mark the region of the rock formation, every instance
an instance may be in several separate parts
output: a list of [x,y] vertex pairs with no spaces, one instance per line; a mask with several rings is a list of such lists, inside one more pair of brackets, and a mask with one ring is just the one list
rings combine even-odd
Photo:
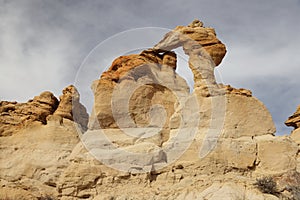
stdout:
[[1,124],[0,125],[0,136],[7,136],[12,134],[17,131],[22,129],[31,124],[35,122],[40,122],[38,123],[46,124],[46,117],[54,113],[58,105],[58,101],[52,93],[47,91],[42,93],[26,103],[9,102],[5,101],[1,101],[0,106],[1,115],[0,120]]
[[1,160],[0,165],[1,170],[0,175],[0,199],[44,199],[50,198],[53,199],[58,199],[59,194],[57,190],[57,186],[61,175],[65,169],[69,164],[68,158],[74,148],[79,141],[78,134],[79,127],[74,126],[73,122],[67,119],[63,119],[64,121],[63,125],[59,125],[59,123],[53,123],[49,122],[45,125],[31,126],[20,130],[10,136],[0,137],[0,146],[1,150],[0,157]]
[[[299,150],[300,148],[300,105],[298,105],[298,107],[295,113],[286,120],[285,123],[287,126],[291,126],[295,128],[294,129],[291,134],[291,139],[298,144]],[[300,152],[298,149],[297,162],[297,171],[300,171]],[[299,195],[300,197],[300,192]]]
[[[139,54],[122,56],[114,60],[110,68],[102,74],[99,80],[94,81],[93,86],[95,104],[89,122],[89,130],[84,132],[87,121],[86,109],[79,103],[79,93],[73,85],[64,89],[59,102],[50,92],[46,92],[26,103],[1,102],[0,128],[1,132],[0,143],[0,199],[59,199],[63,200],[86,199],[206,199],[214,200],[225,199],[300,199],[299,108],[285,123],[295,128],[291,136],[274,136],[275,128],[270,114],[262,102],[252,96],[251,90],[237,89],[216,82],[213,71],[216,65],[220,64],[226,52],[225,45],[218,40],[213,29],[204,27],[202,22],[196,20],[188,26],[179,26],[165,36],[154,48],[143,51]],[[189,66],[194,74],[195,88],[191,94],[185,81],[176,72],[176,54],[171,50],[181,46],[189,57]]]
[[[154,47],[155,49],[168,50],[174,49],[181,46],[185,46],[185,53],[187,54],[192,53],[191,50],[194,51],[194,47],[199,50],[199,46],[203,47],[205,54],[208,54],[214,62],[214,65],[217,66],[220,64],[226,53],[226,47],[216,36],[215,29],[211,28],[204,27],[202,22],[198,20],[194,20],[192,23],[187,26],[178,26],[172,31],[165,35],[162,41],[161,41]],[[193,47],[190,45],[195,45]]]
[[88,120],[89,116],[88,115],[85,107],[79,102],[80,98],[80,96],[76,88],[72,85],[70,85],[63,90],[63,94],[60,97],[60,102],[58,106],[58,107],[53,114],[54,116],[58,116],[74,121],[79,124],[80,124],[82,129],[85,131],[87,128]]
[[32,126],[36,124],[47,124],[47,119],[52,118],[51,115],[58,116],[62,118],[66,118],[76,122],[81,125],[81,128],[86,129],[88,121],[88,115],[83,105],[79,103],[79,94],[74,86],[69,86],[63,90],[63,94],[60,98],[60,101],[49,91],[44,92],[30,100],[26,103],[22,103],[3,101],[0,102],[0,109],[1,113],[0,118],[0,136],[8,136],[21,130],[29,126]]
[[[295,128],[294,129],[291,134],[291,138],[295,141],[300,145],[300,105],[299,105],[295,113],[287,119],[285,123],[287,126],[291,126]],[[300,159],[299,157],[299,161],[300,163]]]
[[220,64],[222,60],[225,55],[226,51],[225,45],[220,42],[216,37],[214,29],[208,28],[203,27],[203,23],[198,20],[196,20],[186,27],[182,26],[178,26],[172,31],[166,34],[165,36],[154,48],[158,50],[169,51],[179,47],[183,47],[184,52],[189,56],[189,65],[194,75],[194,80],[195,84],[194,87],[197,87],[207,85],[216,85],[216,82],[214,74],[214,67]]
[[[153,104],[163,105],[166,111],[167,119],[174,113],[174,107],[177,101],[177,97],[173,94],[174,92],[180,96],[186,96],[189,92],[189,88],[184,79],[179,76],[175,71],[176,67],[176,54],[172,52],[165,52],[161,55],[159,51],[151,50],[146,50],[137,55],[121,56],[114,61],[109,69],[101,75],[101,79],[94,82],[93,87],[95,98],[94,110],[90,122],[90,129],[107,128],[116,128],[121,127],[125,128],[134,127],[142,127],[150,124],[150,120],[148,114]],[[127,104],[129,108],[122,107]],[[168,122],[166,122],[164,127],[168,126]]]
[[300,128],[300,105],[299,105],[295,113],[287,119],[285,123],[287,126],[291,126],[294,127],[295,130],[299,128]]

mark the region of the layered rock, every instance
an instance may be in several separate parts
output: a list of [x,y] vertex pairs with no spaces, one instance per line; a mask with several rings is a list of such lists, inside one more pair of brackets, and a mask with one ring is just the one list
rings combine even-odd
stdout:
[[26,103],[19,103],[15,102],[1,101],[0,106],[0,114],[1,112],[0,121],[0,136],[7,136],[30,125],[35,122],[46,124],[46,120],[47,116],[53,114],[57,107],[59,103],[55,96],[50,92],[47,91],[42,93]]
[[[95,81],[92,87],[94,92],[95,101],[89,127],[90,129],[109,128],[124,128],[135,127],[156,126],[163,122],[162,127],[168,127],[168,120],[174,112],[176,105],[181,100],[177,98],[185,96],[189,93],[189,88],[184,80],[175,72],[176,66],[176,54],[170,52],[166,52],[161,55],[159,51],[151,50],[147,50],[138,55],[121,56],[114,61],[108,71],[104,72],[99,80]],[[151,116],[151,111],[159,109],[153,106],[159,104],[166,113],[165,119],[160,121],[151,121],[155,116]]]
[[[188,54],[193,48],[187,45],[194,45],[194,47],[200,46],[203,47],[206,53],[208,53],[214,62],[214,65],[217,66],[220,64],[226,53],[226,48],[224,44],[216,37],[216,33],[214,29],[210,28],[204,27],[203,22],[195,19],[192,23],[187,26],[178,26],[173,30],[165,35],[165,37],[154,47],[155,49],[168,50],[174,49],[181,46],[185,45],[184,51]],[[193,41],[196,43],[189,43]]]
[[79,124],[80,124],[84,132],[87,128],[88,120],[89,117],[87,113],[86,109],[80,102],[80,96],[76,88],[72,85],[70,85],[63,90],[63,94],[60,97],[60,102],[58,106],[58,107],[53,114],[54,116],[58,116],[74,121]]
[[87,125],[88,115],[85,108],[79,101],[79,94],[74,86],[70,85],[64,89],[59,102],[51,92],[44,92],[25,103],[10,102],[4,101],[1,102],[1,128],[0,147],[1,151],[0,158],[1,160],[0,169],[0,199],[27,199],[56,198],[60,195],[56,189],[60,175],[68,165],[68,161],[66,159],[79,141],[79,136]]
[[132,69],[136,68],[136,67],[151,63],[158,64],[160,65],[164,64],[174,69],[175,71],[176,67],[176,60],[177,62],[176,54],[172,52],[166,52],[160,55],[160,51],[150,49],[144,51],[139,54],[128,55],[126,56],[121,56],[113,61],[112,65],[111,65],[107,71],[103,72],[102,76],[101,74],[101,79],[110,80],[112,81],[117,82]]
[[84,106],[79,103],[79,94],[74,86],[69,86],[63,90],[63,94],[60,98],[60,101],[49,91],[44,92],[30,100],[26,103],[22,103],[3,101],[0,102],[0,136],[8,136],[25,128],[29,126],[33,126],[35,124],[47,124],[47,120],[53,118],[52,115],[57,116],[61,118],[66,118],[76,122],[80,124],[84,130],[86,129],[88,121],[88,115]]
[[[96,81],[93,86],[95,97],[95,103],[90,126],[91,129],[104,128],[117,128],[118,126],[114,121],[116,117],[120,119],[120,116],[113,117],[111,104],[112,94],[117,85],[122,85],[123,80],[129,81],[132,80],[139,84],[146,84],[150,80],[156,84],[162,85],[167,82],[170,91],[174,92],[174,86],[176,91],[180,91],[180,87],[184,91],[187,87],[185,83],[181,81],[179,76],[170,69],[176,70],[176,54],[169,51],[182,45],[186,53],[190,56],[189,63],[194,75],[195,87],[201,85],[204,96],[209,96],[213,92],[205,86],[216,84],[213,72],[214,67],[219,64],[225,55],[226,51],[225,45],[220,42],[217,38],[214,29],[210,28],[206,28],[197,20],[187,26],[178,26],[172,32],[168,33],[162,41],[152,49],[145,51],[138,55],[121,56],[114,61],[109,69],[103,73],[99,81]],[[130,102],[128,99],[129,105],[134,105],[143,108],[133,112],[129,112],[134,122],[141,126],[149,125],[149,120],[145,119],[150,106],[141,104],[141,101],[133,99]],[[147,89],[140,88],[141,91],[144,91],[144,94],[135,93],[139,96],[147,97],[145,102],[149,102],[157,91],[162,90],[157,87],[147,86]],[[169,99],[169,106],[165,107],[168,118],[173,111],[174,98],[164,92],[166,96],[160,99]],[[134,127],[134,124],[128,124],[124,127]],[[201,64],[204,63],[203,67],[199,68],[199,58]],[[137,123],[137,118],[141,118],[142,123]],[[145,65],[149,65],[147,71]],[[128,115],[128,111],[122,115]],[[201,83],[204,78],[205,84]],[[218,90],[218,94],[223,92]],[[140,68],[135,70],[135,68]]]
[[[218,59],[221,61],[226,52],[225,46],[216,38],[216,34],[212,34],[214,42],[209,43],[220,47],[213,50],[214,54],[206,49],[206,39],[211,40],[210,36],[203,37],[203,32],[210,30],[214,30],[203,27],[203,23],[196,19],[194,22],[186,27],[182,26],[177,27],[173,30],[166,34],[164,38],[160,42],[153,47],[159,51],[169,51],[175,48],[182,47],[186,55],[189,55],[189,66],[194,76],[194,89],[193,96],[188,98],[197,98],[198,105],[192,104],[193,108],[187,108],[200,113],[200,128],[214,130],[207,133],[209,137],[216,138],[220,136],[234,138],[245,136],[255,136],[275,133],[275,127],[271,115],[265,107],[260,101],[253,97],[251,91],[244,89],[237,89],[217,83],[214,74],[214,70],[217,58],[212,55],[219,55]],[[185,120],[183,116],[176,114],[171,118],[172,128],[178,128],[179,126],[177,118]],[[190,121],[192,119],[187,119],[186,121]],[[198,120],[196,117],[194,120]]]
[[0,157],[1,162],[0,163],[0,199],[45,199],[49,198],[56,199],[60,195],[56,188],[60,177],[64,170],[69,164],[67,158],[71,153],[74,148],[79,141],[78,133],[79,127],[74,126],[74,122],[64,118],[64,124],[60,125],[56,123],[49,123],[45,125],[38,125],[25,128],[18,131],[19,134],[13,134],[7,137],[0,137],[0,146],[1,150]]
[[226,51],[225,45],[220,42],[216,37],[214,29],[208,28],[203,27],[203,23],[198,20],[196,20],[186,27],[182,26],[178,26],[173,30],[167,33],[163,39],[159,43],[154,46],[154,49],[165,51],[169,51],[175,48],[182,47],[185,53],[185,54],[189,56],[189,66],[194,76],[194,88],[202,87],[209,88],[214,88],[211,92],[218,88],[216,82],[214,74],[214,70],[215,66],[220,64],[222,60],[225,55]]

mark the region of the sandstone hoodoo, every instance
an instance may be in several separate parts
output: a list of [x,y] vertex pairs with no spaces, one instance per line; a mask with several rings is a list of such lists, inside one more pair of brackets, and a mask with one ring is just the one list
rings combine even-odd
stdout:
[[[238,89],[217,82],[214,75],[214,68],[220,64],[226,53],[226,47],[217,37],[214,29],[205,27],[201,21],[196,20],[187,26],[179,26],[165,35],[154,47],[133,55],[126,55],[116,58],[106,72],[93,82],[94,102],[93,111],[89,117],[80,100],[80,95],[74,86],[67,86],[58,100],[51,92],[45,92],[26,103],[1,101],[0,106],[0,199],[59,199],[63,200],[88,199],[98,200],[115,199],[205,199],[215,200],[224,199],[238,200],[243,199],[300,199],[300,113],[299,109],[286,121],[286,125],[296,128],[289,136],[275,136],[275,127],[271,115],[262,102],[255,98],[248,89]],[[176,72],[178,66],[175,48],[181,48],[189,58],[189,67],[194,76],[194,87],[191,92],[185,80]]]
[[72,85],[70,85],[63,90],[63,93],[60,97],[60,102],[57,108],[53,114],[54,116],[58,116],[74,121],[79,124],[84,131],[87,129],[88,119],[89,117],[87,113],[86,109],[80,102],[80,96],[76,88]]
[[[189,94],[189,88],[185,80],[178,75],[175,71],[176,67],[176,54],[170,51],[162,54],[158,51],[150,49],[142,52],[138,55],[121,56],[114,61],[109,69],[101,75],[101,79],[94,82],[93,87],[95,98],[94,110],[90,122],[90,129],[105,128],[119,128],[116,119],[123,128],[127,128],[147,125],[150,123],[149,118],[147,115],[153,103],[163,105],[166,110],[168,118],[174,113],[174,108],[177,100],[173,93],[175,91],[182,96]],[[112,102],[114,106],[123,106],[128,104],[129,108],[123,112],[121,107],[114,112],[113,109]],[[133,120],[128,119],[128,112],[130,112],[130,116]],[[168,126],[167,122],[164,126]],[[118,98],[119,95],[123,98]]]
[[67,87],[63,90],[63,94],[60,98],[60,101],[49,91],[44,92],[30,100],[26,103],[22,103],[3,101],[0,102],[0,109],[1,113],[0,122],[0,136],[7,136],[17,132],[27,127],[32,126],[40,124],[47,124],[47,120],[53,118],[52,115],[57,116],[71,120],[76,122],[82,126],[80,127],[86,130],[88,121],[88,115],[85,108],[79,101],[79,94],[73,85]]

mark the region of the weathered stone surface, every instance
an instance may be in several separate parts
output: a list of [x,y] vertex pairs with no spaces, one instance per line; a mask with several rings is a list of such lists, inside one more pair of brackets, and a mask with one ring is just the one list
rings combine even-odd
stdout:
[[[174,112],[176,106],[181,98],[189,94],[189,88],[186,83],[174,70],[176,67],[176,55],[172,53],[168,52],[161,55],[157,52],[152,50],[147,50],[138,55],[124,56],[115,60],[107,72],[104,72],[100,80],[94,82],[93,87],[95,98],[95,104],[89,124],[89,129],[110,128],[119,128],[154,126],[168,127],[169,119]],[[159,113],[161,114],[165,112],[165,118],[155,121],[159,116],[151,116]],[[160,105],[160,107],[155,107],[155,105]]]
[[257,145],[255,141],[250,137],[241,137],[243,138],[233,139],[225,139],[219,140],[219,149],[216,150],[220,159],[224,160],[224,161],[229,168],[243,169],[247,169],[251,168],[255,166],[255,162],[257,158]]
[[95,185],[100,178],[104,176],[104,174],[102,173],[100,168],[93,165],[89,165],[86,163],[81,164],[77,163],[71,163],[66,169],[60,178],[58,187],[61,192],[62,196],[70,197],[87,198],[91,195],[91,193],[95,195],[96,193]]
[[94,93],[94,103],[92,112],[90,117],[88,126],[90,130],[104,128],[108,127],[113,128],[117,128],[117,126],[113,117],[112,113],[111,102],[113,90],[116,84],[116,83],[110,80],[102,79],[93,82],[92,89]]
[[232,92],[230,91],[226,94],[214,96],[204,97],[201,94],[202,90],[195,90],[197,100],[199,104],[190,104],[191,108],[185,108],[186,110],[199,111],[199,118],[190,118],[186,119],[182,117],[180,108],[176,110],[176,113],[172,117],[170,121],[170,127],[175,129],[180,127],[180,121],[187,123],[193,120],[198,120],[199,128],[218,131],[218,137],[227,138],[237,138],[245,136],[249,137],[269,134],[272,135],[275,133],[276,129],[271,115],[262,102],[246,93]]
[[86,131],[89,117],[87,113],[86,108],[79,102],[80,100],[80,96],[76,88],[72,85],[70,85],[63,90],[63,94],[60,97],[60,101],[58,107],[55,111],[53,115],[56,116],[60,116],[67,119],[74,121],[81,125],[82,129]]
[[231,94],[226,96],[226,110],[223,130],[222,137],[229,137],[236,138],[244,136],[256,136],[269,134],[272,135],[275,133],[276,129],[271,115],[267,109],[264,104],[254,97],[250,97],[242,95]]
[[[233,139],[224,139],[219,141],[219,146],[214,153],[202,160],[198,158],[199,145],[191,146],[187,152],[188,159],[181,158],[173,164],[156,172],[137,174],[127,172],[121,172],[110,168],[102,164],[91,155],[77,138],[76,130],[69,120],[70,126],[66,127],[67,120],[62,127],[55,124],[49,124],[31,129],[19,134],[1,138],[1,174],[1,182],[2,186],[16,189],[27,188],[27,195],[31,196],[23,199],[32,199],[44,196],[55,198],[59,196],[63,199],[71,199],[86,198],[93,199],[118,198],[177,199],[196,197],[200,199],[218,199],[222,193],[225,199],[237,199],[241,196],[245,196],[249,199],[277,199],[273,196],[263,194],[251,186],[256,178],[245,175],[255,169],[252,165],[257,153],[255,141],[261,141],[248,137]],[[116,129],[105,129],[107,135],[112,143],[125,147],[126,150],[144,153],[153,150],[153,146],[140,143],[128,136],[122,138],[121,131]],[[272,151],[283,157],[283,151],[276,151],[277,143]],[[100,144],[94,136],[95,146]],[[278,147],[284,145],[284,140]],[[4,157],[9,153],[11,157]],[[272,154],[267,154],[266,159]],[[290,152],[287,148],[285,153]],[[142,194],[138,191],[144,190]],[[274,172],[278,172],[278,167]],[[144,159],[148,159],[145,155]]]
[[295,128],[294,129],[291,134],[291,138],[299,145],[300,145],[300,105],[299,105],[295,113],[286,120],[285,123],[287,126],[291,126]]
[[295,129],[300,128],[300,105],[299,105],[295,113],[287,119],[285,123],[287,126],[291,126],[295,128]]
[[286,172],[290,170],[295,170],[297,165],[296,156],[297,158],[297,153],[299,149],[296,143],[292,141],[289,137],[284,137],[263,136],[259,137],[256,137],[258,147],[257,156],[258,156],[257,161],[257,168],[258,172],[261,172],[265,174],[272,173],[282,173]]
[[75,146],[79,141],[78,136],[77,129],[72,121],[65,119],[63,125],[52,124],[42,125],[39,124],[35,126],[23,129],[17,134],[7,137],[0,137],[0,147],[1,151],[0,156],[0,177],[1,187],[7,187],[15,189],[22,192],[22,188],[31,194],[32,198],[26,198],[29,199],[33,199],[38,197],[47,196],[54,198],[58,196],[56,188],[60,175],[68,165],[68,161],[66,159],[70,154]]
[[[207,85],[214,85],[216,84],[213,72],[215,64],[219,65],[226,52],[225,46],[217,39],[214,30],[210,28],[204,28],[199,21],[195,21],[187,27],[179,26],[172,32],[168,33],[162,41],[152,49],[145,51],[138,55],[121,56],[113,62],[110,68],[102,74],[101,79],[93,84],[93,88],[95,95],[95,103],[93,113],[90,122],[90,129],[105,128],[127,127],[142,126],[149,124],[149,110],[150,102],[157,96],[162,96],[156,92],[161,90],[165,97],[160,99],[165,99],[169,101],[165,103],[160,102],[167,112],[166,116],[169,118],[174,112],[175,98],[165,90],[169,89],[170,93],[182,89],[181,94],[187,86],[174,71],[176,68],[176,55],[169,50],[182,46],[189,57],[189,65],[194,75],[195,87]],[[137,83],[140,84],[147,84],[147,86],[143,86],[135,94],[132,99],[121,98],[116,105],[127,107],[136,108],[136,110],[117,112],[117,116],[113,110],[112,112],[111,100],[114,101],[112,93],[116,92],[116,86],[120,85],[125,94],[126,85],[132,86]],[[168,88],[160,87],[163,83],[167,83]],[[163,126],[168,127],[168,119]],[[149,85],[149,83],[153,83],[158,86]],[[137,97],[143,98],[143,102]],[[122,122],[115,122],[116,119]],[[134,120],[130,120],[129,116]],[[127,124],[123,124],[124,120]]]
[[[203,24],[199,21],[195,21],[187,27],[178,27],[173,31],[167,33],[163,39],[154,47],[155,49],[172,50],[173,48],[182,47],[184,51],[189,57],[189,66],[194,75],[194,94],[198,100],[198,105],[194,105],[194,112],[199,112],[201,121],[200,126],[202,128],[214,129],[213,133],[207,133],[210,134],[219,134],[211,137],[216,137],[218,136],[236,138],[244,136],[252,136],[268,134],[275,134],[275,127],[270,114],[261,102],[252,97],[252,93],[250,91],[243,89],[235,89],[230,86],[225,86],[221,84],[217,84],[214,74],[214,68],[215,66],[212,60],[211,55],[206,52],[205,49],[201,43],[201,34],[204,28],[202,26]],[[178,118],[185,119],[176,113],[172,116],[170,128],[179,127],[179,122]],[[224,48],[224,56],[225,54],[225,46]]]
[[[0,136],[8,136],[21,130],[27,127],[32,126],[36,124],[47,124],[47,120],[56,118],[62,122],[62,118],[64,118],[69,119],[76,122],[81,125],[82,130],[86,130],[88,121],[88,115],[85,108],[79,101],[79,94],[74,86],[69,86],[63,90],[63,94],[60,99],[60,101],[50,92],[46,91],[37,96],[25,103],[22,103],[3,101],[0,102]],[[60,116],[61,118],[53,117],[51,115]]]
[[291,137],[298,145],[300,145],[300,128],[297,129],[293,131],[292,130]]
[[[181,46],[189,41],[194,41],[205,49],[214,62],[216,66],[220,64],[222,60],[226,53],[226,47],[216,36],[215,30],[212,28],[208,28],[204,27],[202,22],[198,20],[194,20],[192,23],[187,26],[178,26],[172,31],[166,34],[162,41],[161,41],[154,47],[157,49],[167,50],[171,50]],[[187,52],[193,48],[185,48]]]
[[[162,144],[160,141],[156,142],[143,141],[141,138],[144,136],[140,134],[145,134],[144,137],[149,140],[147,137],[147,133],[151,135],[157,133],[157,129],[153,129],[153,132],[150,131],[144,128],[136,128],[132,131],[130,130],[124,129],[123,136],[128,131],[132,135],[135,130],[137,135],[133,141],[128,140],[129,136],[122,137],[122,131],[117,131],[106,129],[103,132],[102,130],[88,131],[83,135],[82,139],[86,147],[96,158],[100,160],[105,164],[113,168],[128,172],[133,169],[137,169],[137,171],[144,172],[150,171],[153,164],[162,162],[166,163],[166,157],[164,152],[156,143]],[[118,135],[120,137],[114,137]],[[118,145],[116,149],[116,144]],[[130,136],[134,137],[134,135]]]
[[26,103],[22,103],[2,101],[0,103],[0,136],[7,136],[12,134],[30,125],[34,122],[38,122],[46,125],[46,117],[52,114],[56,109],[58,105],[58,101],[54,95],[50,92],[44,92],[30,100]]
[[[194,195],[203,197],[208,196],[212,196],[223,186],[213,189],[207,189],[211,184],[219,182],[222,179],[218,179],[211,180],[212,176],[203,174],[209,174],[208,168],[212,168],[211,163],[201,163],[175,164],[171,167],[164,169],[152,174],[135,174],[113,171],[98,163],[88,159],[90,158],[82,156],[86,154],[81,150],[77,150],[76,154],[74,149],[72,159],[71,158],[73,167],[68,168],[65,172],[65,174],[71,175],[67,182],[62,178],[60,183],[71,186],[69,187],[65,187],[62,190],[65,195],[71,197],[82,197],[83,193],[87,197],[94,197],[94,199],[124,198],[145,199],[175,199],[181,197],[180,195],[184,194],[188,196]],[[241,180],[240,176],[236,174],[229,175],[227,180],[223,180],[225,185],[232,185],[232,190],[236,190],[240,187],[235,181],[250,181],[245,178]],[[243,182],[242,186],[243,190],[238,190],[238,194],[245,195],[247,191],[248,195],[265,197],[262,194],[254,190],[245,190]],[[85,181],[86,177],[91,177],[86,180],[97,180],[90,183],[89,187],[81,186]],[[215,174],[212,177],[217,177],[221,174],[223,174],[222,169],[220,172],[212,170]],[[236,195],[225,191],[224,196],[228,198],[232,196],[229,195]],[[87,164],[92,170],[90,173],[86,168]],[[137,191],[143,190],[142,194],[137,192]],[[127,187],[127,185],[131,185],[133,187]],[[224,190],[229,188],[224,186]],[[97,173],[93,173],[96,169]],[[218,178],[224,177],[223,175]]]
[[38,198],[37,198],[31,194],[32,193],[28,191],[20,188],[6,187],[0,187],[0,199],[7,200],[11,200],[15,199],[22,200],[38,200]]
[[[167,33],[161,41],[153,47],[158,51],[169,51],[175,48],[182,47],[185,53],[185,54],[189,56],[189,66],[194,76],[194,88],[211,88],[211,90],[218,90],[220,89],[216,82],[214,74],[214,70],[215,66],[220,64],[222,60],[225,55],[226,51],[225,45],[220,42],[216,37],[214,29],[208,28],[203,28],[203,23],[196,19],[194,22],[186,27],[182,26],[178,26],[173,30]],[[210,46],[207,50],[206,46]]]
[[160,51],[149,49],[150,50],[145,50],[139,54],[125,55],[127,56],[121,56],[114,60],[112,64],[107,71],[103,72],[102,76],[101,74],[101,79],[110,80],[116,82],[117,82],[125,75],[133,69],[140,66],[151,63],[161,65],[163,64],[170,67],[175,70],[176,68],[176,54],[170,51],[162,53],[161,55]]
[[236,183],[232,183],[228,182],[230,183],[215,183],[205,190],[201,192],[193,191],[188,191],[178,196],[176,199],[180,200],[181,199],[196,199],[203,200],[207,199],[212,200],[217,200],[221,199],[228,200],[251,199],[266,200],[266,199],[271,200],[276,200],[280,199],[273,195],[265,195],[253,189],[249,189],[245,186],[242,184]]

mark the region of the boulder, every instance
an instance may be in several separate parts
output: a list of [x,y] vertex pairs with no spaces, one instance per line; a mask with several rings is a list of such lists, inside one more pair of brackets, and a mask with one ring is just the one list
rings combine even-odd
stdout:
[[225,107],[226,107],[224,123],[222,134],[222,137],[239,138],[239,137],[248,136],[248,137],[264,135],[275,135],[276,129],[272,117],[270,113],[263,103],[254,97],[250,97],[246,95],[228,94],[230,95],[226,95],[226,100]]

